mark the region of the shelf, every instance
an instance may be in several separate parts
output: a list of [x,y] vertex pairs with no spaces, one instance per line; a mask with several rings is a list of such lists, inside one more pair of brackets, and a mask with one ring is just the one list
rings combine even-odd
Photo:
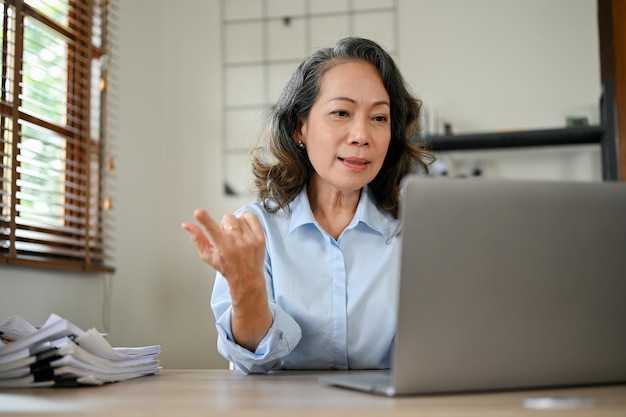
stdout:
[[601,145],[606,130],[600,126],[587,126],[581,127],[501,132],[495,132],[449,135],[439,135],[422,138],[430,145],[430,149],[435,152],[440,151],[469,150],[488,149],[534,147],[570,145],[595,144]]

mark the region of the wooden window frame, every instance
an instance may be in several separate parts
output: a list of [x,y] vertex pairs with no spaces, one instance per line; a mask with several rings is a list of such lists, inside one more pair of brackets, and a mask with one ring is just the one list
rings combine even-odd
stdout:
[[[106,225],[109,216],[110,198],[104,195],[107,170],[114,166],[107,156],[106,142],[107,64],[110,59],[107,46],[109,16],[113,0],[67,0],[66,25],[29,4],[28,0],[2,0],[0,5],[3,9],[2,42],[2,69],[0,90],[0,231],[0,265],[10,265],[90,272],[113,272],[108,248],[111,242]],[[50,121],[33,111],[29,111],[23,106],[24,25],[26,17],[65,41],[66,46],[65,67],[66,90],[61,118],[63,122]],[[56,162],[62,177],[58,199],[62,202],[56,222],[34,221],[26,217],[20,208],[23,194],[20,177],[24,175],[24,155],[20,154],[23,140],[21,132],[24,124],[32,125],[63,139],[62,160]],[[99,77],[94,79],[95,62],[97,62]]]
[[615,119],[610,121],[615,132],[616,159],[615,164],[616,175],[621,182],[626,181],[626,0],[598,0],[598,21],[600,45],[601,79],[603,85],[612,87],[614,93],[612,97],[615,101],[607,104],[614,107]]

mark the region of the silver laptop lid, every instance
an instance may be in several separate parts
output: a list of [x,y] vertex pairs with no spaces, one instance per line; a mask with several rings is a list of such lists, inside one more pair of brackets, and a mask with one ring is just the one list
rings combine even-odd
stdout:
[[588,384],[626,381],[626,184],[604,183],[521,182],[472,179],[439,179],[410,177],[404,182],[402,270],[399,319],[393,367],[396,393],[429,393]]

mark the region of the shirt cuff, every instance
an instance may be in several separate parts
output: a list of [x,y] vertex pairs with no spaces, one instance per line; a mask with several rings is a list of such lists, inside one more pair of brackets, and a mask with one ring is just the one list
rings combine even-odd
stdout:
[[273,318],[273,323],[267,333],[253,352],[235,343],[231,329],[231,313],[232,307],[228,308],[216,322],[216,327],[218,334],[218,351],[237,368],[247,373],[264,373],[281,367],[283,359],[296,347],[302,336],[300,327],[295,320],[276,304],[270,304],[270,308]]

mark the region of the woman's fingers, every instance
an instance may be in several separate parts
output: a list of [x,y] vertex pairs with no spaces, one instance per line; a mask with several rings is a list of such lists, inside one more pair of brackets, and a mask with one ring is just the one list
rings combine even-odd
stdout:
[[201,226],[183,222],[183,227],[189,234],[198,251],[200,258],[230,280],[234,280],[248,276],[262,275],[265,246],[265,236],[260,221],[254,213],[244,212],[239,218],[232,214],[224,215],[220,226],[205,210],[194,210],[194,216]]
[[194,210],[194,216],[198,222],[202,225],[208,234],[210,239],[215,243],[217,243],[221,236],[221,230],[219,225],[215,221],[206,211],[201,209]]
[[240,222],[242,229],[247,231],[253,237],[258,240],[264,245],[265,240],[265,236],[263,228],[259,220],[258,216],[250,212],[243,212],[240,217]]
[[193,214],[195,218],[202,227],[189,223],[183,223],[183,227],[189,234],[191,239],[198,251],[200,258],[218,271],[223,272],[223,263],[222,254],[224,247],[228,244],[224,240],[223,232],[221,227],[215,221],[204,209],[196,209]]
[[201,229],[197,226],[193,224],[189,223],[183,223],[182,226],[188,233],[192,242],[196,246],[199,255],[202,260],[212,265],[212,257],[213,247]]

